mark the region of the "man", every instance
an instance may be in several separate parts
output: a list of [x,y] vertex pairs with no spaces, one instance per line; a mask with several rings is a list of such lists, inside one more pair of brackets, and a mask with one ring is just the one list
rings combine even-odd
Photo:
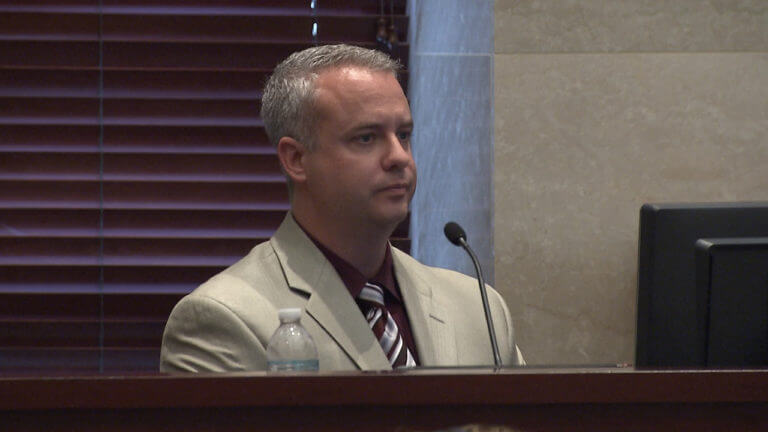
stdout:
[[[302,323],[316,342],[321,370],[390,369],[401,366],[492,365],[493,358],[476,280],[452,271],[428,267],[389,245],[388,238],[406,216],[416,185],[416,170],[410,140],[413,124],[408,102],[397,80],[399,64],[380,52],[344,45],[314,47],[291,55],[277,67],[265,86],[261,115],[289,183],[291,210],[271,240],[255,247],[248,255],[186,296],[174,309],[167,324],[162,344],[161,371],[217,371],[266,370],[266,344],[279,323],[278,309],[290,307],[303,308]],[[522,364],[507,306],[496,291],[489,289],[489,298],[504,365]]]

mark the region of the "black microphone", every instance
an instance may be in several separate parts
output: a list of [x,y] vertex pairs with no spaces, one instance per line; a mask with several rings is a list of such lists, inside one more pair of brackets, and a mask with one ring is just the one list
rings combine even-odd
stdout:
[[455,222],[448,222],[444,227],[444,233],[448,240],[455,245],[460,246],[468,253],[475,267],[477,276],[488,329],[493,352],[495,367],[500,368],[502,364],[497,342],[496,337],[487,297],[487,292],[481,268],[478,260],[472,249],[467,244],[465,231]]
[[455,222],[448,222],[444,227],[444,233],[450,242],[457,246],[461,246],[461,240],[466,241],[466,236],[465,232],[462,227]]

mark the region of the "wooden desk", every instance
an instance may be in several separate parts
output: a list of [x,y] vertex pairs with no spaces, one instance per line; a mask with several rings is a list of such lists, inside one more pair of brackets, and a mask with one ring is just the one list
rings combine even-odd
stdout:
[[469,369],[461,368],[388,373],[330,373],[295,375],[273,375],[264,373],[132,376],[122,377],[89,376],[77,377],[0,377],[0,430],[93,431],[258,431],[391,431],[430,430],[471,423],[502,424],[524,431],[663,430],[768,430],[768,371],[638,371],[630,368],[553,370],[530,368],[513,370]]

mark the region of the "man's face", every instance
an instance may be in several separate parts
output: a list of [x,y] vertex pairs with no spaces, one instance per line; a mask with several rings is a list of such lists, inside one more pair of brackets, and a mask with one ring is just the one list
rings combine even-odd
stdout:
[[410,140],[413,124],[408,102],[398,82],[391,73],[372,71],[355,67],[343,67],[321,72],[315,81],[315,148],[304,156],[307,179],[306,189],[316,208],[336,223],[371,224],[393,228],[406,217],[409,203],[416,188],[416,169],[411,151]]

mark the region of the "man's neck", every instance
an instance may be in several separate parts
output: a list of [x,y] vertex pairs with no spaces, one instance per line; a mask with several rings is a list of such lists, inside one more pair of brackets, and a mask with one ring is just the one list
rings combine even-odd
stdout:
[[316,218],[308,217],[301,212],[294,209],[293,216],[300,226],[317,241],[353,266],[367,278],[373,277],[378,271],[382,264],[391,230],[378,229],[374,227],[361,227],[354,224],[342,224],[337,221],[325,222]]

